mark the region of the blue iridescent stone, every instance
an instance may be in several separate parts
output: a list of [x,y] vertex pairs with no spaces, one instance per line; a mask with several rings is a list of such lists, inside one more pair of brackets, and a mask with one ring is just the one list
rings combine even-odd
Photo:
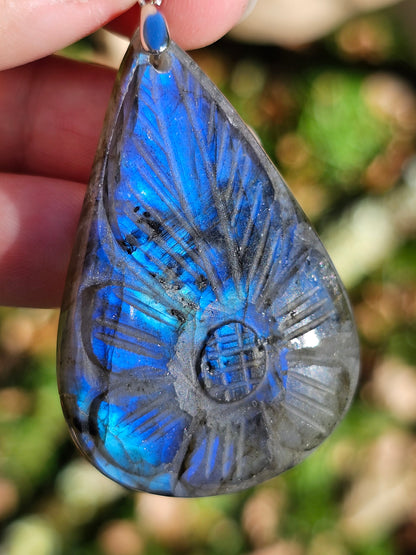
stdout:
[[63,409],[74,440],[83,454],[106,475],[127,487],[166,495],[199,496],[235,492],[270,478],[300,462],[329,435],[348,409],[356,386],[359,369],[359,348],[350,306],[341,283],[321,243],[274,166],[227,100],[184,52],[172,43],[157,57],[142,48],[137,34],[123,63],[112,98],[84,206],[70,268],[61,317],[58,356],[58,382]]

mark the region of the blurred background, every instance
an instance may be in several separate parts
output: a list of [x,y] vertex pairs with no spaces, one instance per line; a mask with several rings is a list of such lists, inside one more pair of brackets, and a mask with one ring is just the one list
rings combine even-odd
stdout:
[[[255,131],[323,239],[345,283],[353,304],[362,344],[362,371],[358,395],[347,417],[323,446],[300,466],[271,481],[240,494],[196,500],[172,499],[128,492],[103,477],[79,457],[70,440],[61,412],[55,380],[55,351],[58,311],[0,308],[0,555],[349,555],[411,555],[416,553],[416,42],[416,2],[412,0],[260,0],[250,17],[219,43],[192,54]],[[123,40],[101,32],[65,50],[64,55],[117,65],[126,46]]]

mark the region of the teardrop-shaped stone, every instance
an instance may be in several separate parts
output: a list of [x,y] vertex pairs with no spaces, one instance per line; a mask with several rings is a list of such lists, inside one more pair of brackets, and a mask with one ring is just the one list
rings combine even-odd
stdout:
[[70,268],[60,324],[58,379],[62,404],[74,441],[87,458],[106,475],[130,488],[169,495],[198,496],[237,491],[273,477],[302,460],[329,435],[348,409],[357,383],[359,367],[358,342],[350,307],[341,283],[324,248],[272,163],[226,99],[186,54],[172,42],[158,58],[137,46],[137,36],[129,49],[116,84],[86,198]]

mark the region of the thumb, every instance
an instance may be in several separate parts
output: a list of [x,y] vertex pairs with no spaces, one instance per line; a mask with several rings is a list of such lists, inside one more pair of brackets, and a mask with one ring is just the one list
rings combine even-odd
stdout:
[[135,4],[135,0],[7,0],[0,3],[1,7],[0,28],[0,69],[4,69],[22,64],[47,55],[69,44],[94,31]]

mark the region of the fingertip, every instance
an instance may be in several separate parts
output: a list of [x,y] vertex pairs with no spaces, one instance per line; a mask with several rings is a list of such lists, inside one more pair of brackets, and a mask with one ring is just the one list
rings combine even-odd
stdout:
[[210,0],[210,2],[195,2],[191,0],[185,0],[178,9],[178,3],[168,2],[163,7],[163,11],[169,24],[172,38],[185,49],[191,49],[203,47],[217,40],[227,33],[241,18],[247,2],[244,0]]
[[115,0],[104,2],[100,0],[77,1],[45,0],[30,1],[25,0],[20,2],[6,2],[3,10],[4,2],[0,4],[2,8],[0,20],[0,69],[8,69],[46,56],[94,32],[133,5],[136,0]]

